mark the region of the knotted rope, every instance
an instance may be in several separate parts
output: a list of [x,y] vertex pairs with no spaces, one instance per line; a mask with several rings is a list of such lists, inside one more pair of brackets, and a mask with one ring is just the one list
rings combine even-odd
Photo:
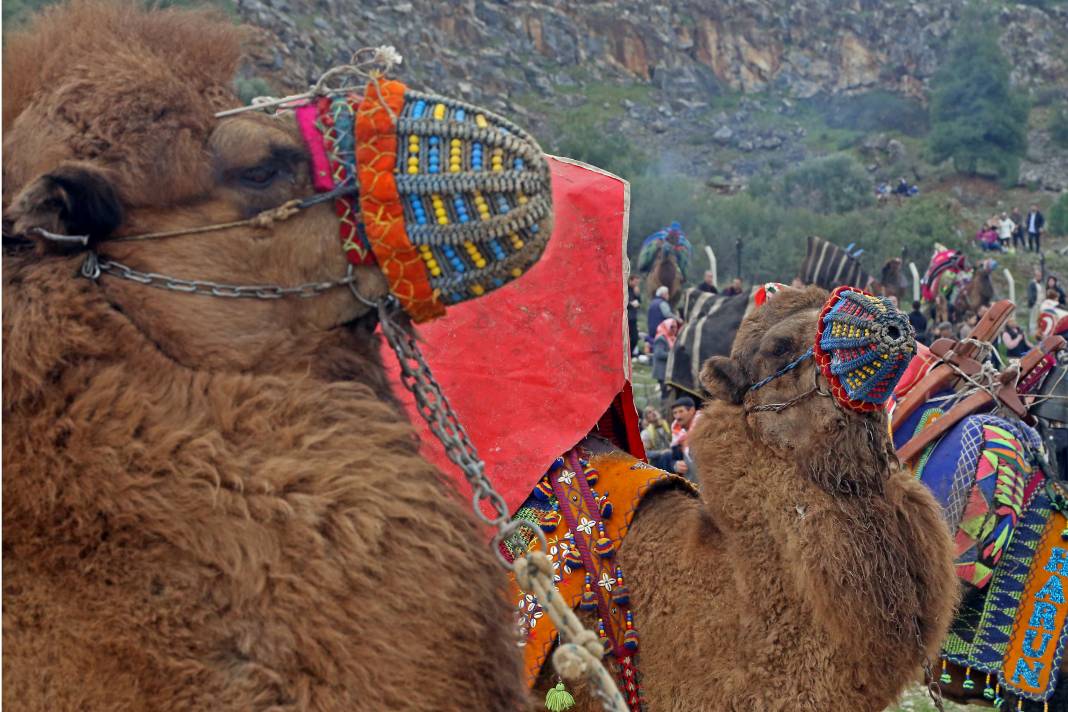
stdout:
[[585,678],[601,696],[606,709],[626,712],[627,706],[613,679],[601,661],[605,651],[603,643],[593,631],[584,627],[570,607],[555,587],[550,559],[543,551],[533,551],[514,561],[514,570],[518,584],[522,590],[533,592],[542,607],[556,626],[560,634],[561,643],[554,652],[552,658],[554,668],[560,676],[571,684]]

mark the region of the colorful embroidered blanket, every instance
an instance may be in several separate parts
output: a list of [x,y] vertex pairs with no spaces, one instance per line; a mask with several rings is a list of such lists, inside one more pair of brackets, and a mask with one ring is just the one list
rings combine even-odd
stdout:
[[938,252],[933,256],[928,268],[921,282],[921,291],[924,301],[935,301],[936,293],[942,274],[947,271],[960,272],[965,269],[966,259],[962,252],[954,250],[943,250]]
[[[987,589],[966,588],[964,597],[943,647],[943,659],[963,668],[969,677],[972,671],[986,674],[984,698],[995,699],[992,681],[1021,697],[1037,701],[1047,700],[1056,687],[1065,641],[1065,620],[1068,610],[1063,591],[1068,582],[1068,546],[1061,537],[1067,522],[1059,509],[1066,507],[1063,498],[1047,483],[1041,472],[1036,472],[1027,488],[1029,502]],[[965,682],[965,689],[974,689],[974,682]]]
[[[658,486],[674,484],[694,493],[693,486],[685,479],[657,469],[620,451],[594,456],[577,448],[557,460],[514,516],[538,523],[547,535],[557,588],[573,607],[598,613],[598,630],[616,660],[618,677],[632,710],[640,709],[640,690],[633,663],[639,640],[622,567],[614,557],[643,498]],[[512,578],[512,594],[516,602],[528,684],[534,685],[558,635],[554,625],[544,614],[535,596],[520,590]],[[532,533],[523,530],[502,545],[505,555],[513,559],[538,543]]]
[[990,581],[994,568],[1000,561],[1022,512],[1026,487],[1033,473],[1028,454],[1040,445],[1039,435],[1028,426],[987,414],[966,417],[923,455],[917,464],[916,474],[933,492],[941,505],[948,524],[955,537],[957,574],[966,584],[983,589]]

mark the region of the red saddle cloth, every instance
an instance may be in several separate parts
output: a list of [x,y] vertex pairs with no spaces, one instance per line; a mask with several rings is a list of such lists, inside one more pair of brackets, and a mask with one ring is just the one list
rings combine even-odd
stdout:
[[[419,326],[425,358],[484,461],[487,475],[514,513],[560,453],[568,451],[601,423],[602,433],[637,457],[643,457],[636,413],[629,393],[630,363],[626,355],[625,268],[630,185],[618,177],[567,159],[550,158],[554,212],[554,231],[542,259],[522,277],[491,294],[450,307],[447,317]],[[412,396],[401,385],[395,355],[384,345],[382,356],[396,392],[421,438],[424,456],[453,478],[465,497],[471,489],[417,412]]]

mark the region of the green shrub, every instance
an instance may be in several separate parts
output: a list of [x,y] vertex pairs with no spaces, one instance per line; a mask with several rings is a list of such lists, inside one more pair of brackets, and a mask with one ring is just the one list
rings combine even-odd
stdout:
[[1029,109],[1025,99],[1011,90],[1009,79],[1010,64],[998,47],[996,35],[981,18],[973,17],[958,27],[946,61],[932,79],[931,129],[928,144],[934,163],[950,159],[959,172],[971,174],[993,174],[1007,184],[1014,184],[1017,180],[1019,160],[1027,150],[1026,128]]
[[543,144],[549,152],[582,161],[598,167],[630,180],[634,179],[644,171],[648,162],[646,156],[623,135],[617,132],[606,131],[602,125],[574,120],[563,120],[557,124],[561,129],[557,134]]
[[877,90],[853,95],[818,96],[807,101],[805,107],[819,114],[828,127],[839,129],[847,129],[868,133],[896,131],[907,135],[922,136],[929,128],[928,110],[918,101],[893,92]]
[[750,191],[754,196],[769,198],[783,202],[787,206],[807,208],[819,213],[842,213],[872,205],[874,201],[872,181],[862,165],[848,154],[839,153],[806,161],[789,170],[780,177],[766,177],[754,181]]
[[273,90],[269,82],[262,78],[258,77],[237,79],[234,84],[236,93],[243,104],[250,104],[254,98],[264,96],[272,96]]
[[1064,104],[1054,111],[1049,127],[1050,136],[1054,143],[1059,147],[1068,149],[1068,104]]
[[1061,236],[1068,236],[1068,191],[1064,191],[1051,208],[1049,214],[1047,228],[1051,234]]

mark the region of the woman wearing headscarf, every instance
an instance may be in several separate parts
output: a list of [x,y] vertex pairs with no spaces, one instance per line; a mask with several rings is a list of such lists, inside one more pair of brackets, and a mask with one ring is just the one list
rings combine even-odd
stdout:
[[679,328],[677,319],[669,317],[660,322],[657,328],[653,343],[653,376],[659,382],[662,399],[667,397],[666,377],[668,356],[675,342]]

